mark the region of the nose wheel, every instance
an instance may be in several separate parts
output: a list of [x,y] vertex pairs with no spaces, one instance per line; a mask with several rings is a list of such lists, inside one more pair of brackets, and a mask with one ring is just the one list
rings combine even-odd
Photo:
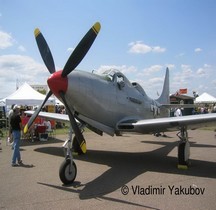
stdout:
[[73,133],[72,127],[70,127],[69,134],[68,138],[62,146],[65,156],[65,158],[61,165],[60,164],[59,173],[59,177],[63,184],[67,185],[73,183],[76,177],[77,173],[77,168],[75,163],[73,160],[73,155],[72,151],[74,143],[73,141],[76,140],[76,136],[75,135],[73,139],[72,137]]
[[65,185],[73,183],[76,177],[77,173],[77,169],[76,165],[74,161],[70,159],[65,159],[62,163],[59,170],[59,175],[60,179]]

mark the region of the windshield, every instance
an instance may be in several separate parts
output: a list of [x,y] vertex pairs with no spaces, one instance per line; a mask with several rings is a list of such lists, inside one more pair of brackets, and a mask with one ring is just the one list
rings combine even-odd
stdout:
[[118,72],[121,72],[119,70],[113,69],[109,69],[111,70],[107,70],[102,73],[102,77],[103,75],[104,77],[107,81],[113,81],[113,79],[114,75]]

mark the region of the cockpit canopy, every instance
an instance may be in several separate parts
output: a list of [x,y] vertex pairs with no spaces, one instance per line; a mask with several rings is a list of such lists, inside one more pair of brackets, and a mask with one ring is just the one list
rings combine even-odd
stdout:
[[114,81],[114,75],[118,73],[122,74],[121,73],[119,70],[115,69],[108,69],[110,70],[105,70],[102,74],[103,77],[108,81]]
[[128,79],[127,79],[125,75],[118,70],[116,69],[109,69],[111,70],[107,70],[102,73],[103,78],[108,81],[112,82],[116,82],[118,85],[121,90],[125,85],[126,85],[130,87],[132,86],[132,85]]
[[133,87],[143,95],[147,95],[146,94],[143,88],[136,82],[131,83],[125,76],[125,75],[118,70],[116,69],[108,69],[110,70],[106,70],[101,74],[103,78],[107,81],[112,82],[116,81],[116,82],[118,85],[120,89],[124,88],[125,84],[126,84],[131,87]]

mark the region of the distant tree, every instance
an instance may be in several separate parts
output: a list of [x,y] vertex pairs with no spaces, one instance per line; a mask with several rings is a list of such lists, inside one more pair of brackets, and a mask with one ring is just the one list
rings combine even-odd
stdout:
[[46,95],[46,90],[44,89],[40,90],[37,90],[38,92],[44,95]]
[[198,94],[196,91],[195,91],[193,91],[194,100],[195,99],[200,96]]

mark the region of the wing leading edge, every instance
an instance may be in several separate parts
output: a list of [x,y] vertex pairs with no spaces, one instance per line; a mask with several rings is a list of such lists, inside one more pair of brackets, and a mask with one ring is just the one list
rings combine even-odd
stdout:
[[[40,117],[46,118],[51,120],[55,120],[65,122],[69,122],[70,120],[69,121],[69,116],[65,114],[52,113],[48,112],[41,112],[37,115]],[[33,115],[34,111],[25,111],[26,114]]]
[[[76,120],[77,123],[80,123],[80,121],[84,122],[89,129],[95,132],[100,135],[104,132],[112,136],[114,136],[114,129],[101,123],[94,120],[81,115],[80,114]],[[54,120],[62,122],[70,122],[69,116],[66,114],[51,113],[47,112],[39,112],[38,116],[41,117],[52,120]],[[25,111],[26,114],[33,115],[34,113],[34,111]]]
[[[198,115],[192,115],[179,117],[175,117],[159,118],[155,119],[137,120],[138,119],[133,120],[129,120],[121,121],[121,122],[117,124],[116,129],[117,131],[126,132],[132,132],[145,134],[161,132],[179,130],[179,128],[185,126],[189,129],[196,129],[201,127],[205,127],[213,125],[213,126],[216,125],[216,114],[202,114]],[[40,112],[38,116],[59,121],[65,122],[69,122],[69,118],[68,115],[64,114],[52,113],[44,112]],[[32,115],[35,111],[27,111],[24,113]]]
[[179,130],[180,127],[186,127],[189,129],[196,129],[202,127],[206,127],[212,125],[216,125],[216,114],[202,114],[198,115],[193,115],[178,117],[174,117],[160,118],[154,119],[138,120],[134,122],[127,121],[121,122],[117,125],[117,129],[122,132],[133,132],[145,134],[152,133],[160,132],[171,131]]

